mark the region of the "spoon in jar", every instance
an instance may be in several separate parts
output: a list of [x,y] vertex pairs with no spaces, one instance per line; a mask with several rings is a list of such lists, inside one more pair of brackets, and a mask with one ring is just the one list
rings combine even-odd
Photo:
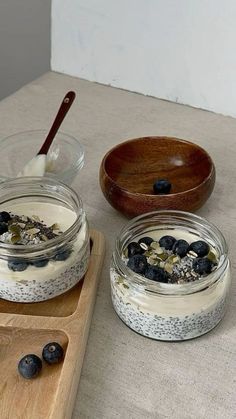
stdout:
[[75,92],[71,91],[66,94],[63,100],[56,116],[49,132],[42,146],[36,156],[32,158],[18,174],[17,177],[32,176],[44,176],[46,169],[47,158],[47,154],[52,143],[60,127],[76,96]]

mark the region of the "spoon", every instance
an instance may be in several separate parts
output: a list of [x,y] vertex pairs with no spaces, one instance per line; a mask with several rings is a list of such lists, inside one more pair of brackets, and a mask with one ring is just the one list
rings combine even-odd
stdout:
[[45,175],[47,154],[52,143],[62,123],[72,104],[74,100],[76,95],[74,91],[69,91],[65,96],[61,104],[53,123],[47,136],[43,144],[35,157],[32,158],[18,174],[17,177],[28,176],[41,176]]

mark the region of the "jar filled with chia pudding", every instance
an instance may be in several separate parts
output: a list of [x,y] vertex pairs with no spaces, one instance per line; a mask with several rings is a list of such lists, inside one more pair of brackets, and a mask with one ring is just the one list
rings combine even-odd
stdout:
[[200,217],[186,212],[165,210],[145,214],[131,220],[122,230],[117,240],[113,254],[110,272],[112,301],[115,311],[125,324],[135,331],[143,335],[157,340],[178,341],[197,337],[213,329],[223,317],[226,309],[231,280],[227,246],[224,238],[220,231],[212,224]]
[[0,298],[17,302],[37,302],[53,298],[67,291],[77,284],[83,277],[88,267],[90,250],[89,249],[89,236],[87,220],[80,197],[71,188],[53,179],[44,177],[36,178],[25,177],[4,182],[0,186]]

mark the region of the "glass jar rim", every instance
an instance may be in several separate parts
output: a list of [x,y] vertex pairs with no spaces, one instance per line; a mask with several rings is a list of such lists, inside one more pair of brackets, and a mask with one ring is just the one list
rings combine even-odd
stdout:
[[[120,233],[115,242],[115,249],[113,256],[124,274],[128,283],[134,283],[134,285],[142,287],[146,290],[154,293],[171,295],[188,294],[192,294],[210,286],[214,282],[216,277],[220,273],[224,272],[228,262],[228,247],[224,237],[220,230],[215,225],[204,218],[192,213],[176,210],[157,210],[137,216],[131,220],[121,229]],[[222,248],[222,252],[218,266],[213,272],[199,280],[181,284],[162,283],[148,279],[132,271],[125,263],[122,257],[122,249],[120,245],[122,240],[127,232],[131,230],[141,221],[153,219],[155,217],[168,216],[174,220],[174,216],[183,221],[194,221],[199,223],[203,223],[205,227],[208,227],[208,231],[214,232],[215,237]]]
[[[41,186],[50,187],[54,188],[55,193],[55,186],[61,193],[66,192],[70,197],[72,202],[73,202],[76,215],[76,219],[71,226],[57,237],[38,244],[33,244],[21,245],[4,243],[0,242],[0,251],[6,252],[4,256],[9,256],[15,251],[18,256],[29,252],[34,255],[38,255],[43,251],[58,247],[63,243],[72,239],[81,226],[84,213],[82,200],[78,194],[71,188],[66,185],[62,182],[45,176],[46,177],[20,177],[15,179],[11,179],[0,183],[0,193],[5,190],[10,192],[16,185],[22,187],[26,186],[30,187]],[[28,197],[32,194],[28,193],[18,196],[20,198],[24,196]],[[0,204],[4,204],[4,198],[0,196]],[[7,200],[8,202],[12,199],[18,198],[13,196]],[[37,196],[36,191],[32,196]],[[43,194],[40,196],[49,196]]]

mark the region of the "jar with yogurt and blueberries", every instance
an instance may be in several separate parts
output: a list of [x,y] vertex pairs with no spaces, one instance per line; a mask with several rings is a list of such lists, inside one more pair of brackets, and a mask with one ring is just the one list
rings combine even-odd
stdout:
[[126,325],[140,334],[157,340],[176,341],[190,339],[205,334],[216,326],[224,316],[227,304],[231,280],[227,246],[224,238],[220,231],[212,224],[200,217],[186,212],[165,210],[167,211],[157,211],[139,216],[130,221],[122,230],[117,240],[113,254],[110,272],[112,302],[116,312]]
[[73,190],[64,184],[50,178],[30,178],[26,177],[7,181],[0,185],[0,298],[17,302],[37,302],[53,298],[67,291],[77,284],[83,277],[88,267],[90,251],[88,225],[81,199]]

